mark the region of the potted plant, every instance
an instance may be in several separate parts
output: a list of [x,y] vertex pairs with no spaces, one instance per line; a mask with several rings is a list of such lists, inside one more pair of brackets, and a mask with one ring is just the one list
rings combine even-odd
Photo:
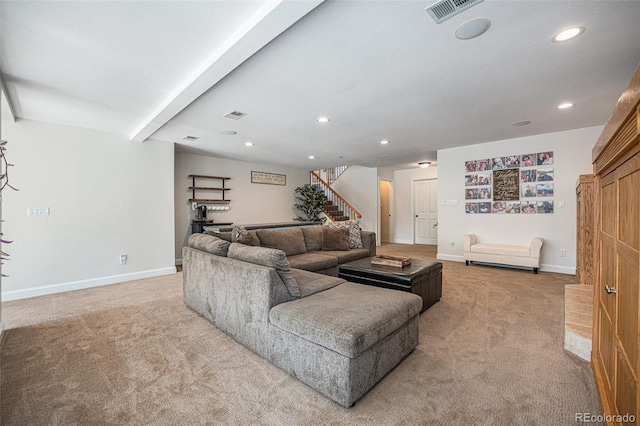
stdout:
[[321,217],[322,210],[319,208],[326,203],[327,197],[322,189],[315,185],[306,184],[295,189],[295,196],[296,202],[293,207],[298,211],[298,215],[294,220],[303,221],[318,221],[324,223],[327,217]]

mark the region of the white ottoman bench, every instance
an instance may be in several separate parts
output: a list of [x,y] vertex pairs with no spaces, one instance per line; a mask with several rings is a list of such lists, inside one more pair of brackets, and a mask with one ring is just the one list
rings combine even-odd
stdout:
[[529,246],[508,245],[502,244],[478,243],[476,234],[468,234],[463,236],[464,258],[467,266],[473,261],[527,267],[532,267],[534,274],[537,274],[540,267],[540,253],[544,242],[543,238],[537,237],[532,239]]

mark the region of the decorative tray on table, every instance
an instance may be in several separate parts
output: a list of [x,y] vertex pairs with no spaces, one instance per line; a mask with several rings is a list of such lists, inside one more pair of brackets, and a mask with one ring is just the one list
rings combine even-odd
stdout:
[[402,257],[383,255],[379,255],[371,258],[371,265],[380,265],[398,267],[402,268],[411,264],[411,258],[407,257]]

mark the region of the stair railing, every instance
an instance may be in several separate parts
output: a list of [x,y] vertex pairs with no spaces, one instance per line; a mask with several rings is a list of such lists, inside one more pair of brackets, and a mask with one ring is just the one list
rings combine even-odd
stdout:
[[350,166],[345,165],[343,166],[339,166],[335,167],[316,171],[320,178],[330,185],[332,185],[345,170]]
[[311,184],[320,188],[324,191],[328,199],[333,205],[337,206],[339,211],[342,211],[344,216],[346,219],[334,216],[330,211],[322,207],[321,208],[326,215],[333,221],[350,219],[351,220],[360,219],[362,216],[354,207],[339,194],[324,180],[315,171],[311,171],[310,174]]

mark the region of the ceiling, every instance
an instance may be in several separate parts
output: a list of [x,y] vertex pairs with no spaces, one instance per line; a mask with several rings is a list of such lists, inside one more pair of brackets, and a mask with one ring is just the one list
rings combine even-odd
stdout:
[[[94,1],[0,1],[0,70],[13,116],[126,134],[135,143],[175,142],[177,150],[246,161],[315,169],[347,164],[398,169],[416,167],[418,161],[436,161],[436,151],[440,149],[605,124],[640,60],[640,1],[484,1],[437,25],[425,10],[434,1],[307,1]],[[479,16],[491,20],[491,28],[474,40],[460,40],[453,36],[459,24]],[[579,38],[563,43],[551,43],[552,35],[573,24],[587,28]],[[237,121],[223,116],[234,109],[248,114]],[[574,108],[557,110],[561,102],[574,102]],[[525,119],[532,124],[517,127],[511,124]],[[317,123],[319,116],[330,117],[330,123]],[[196,141],[183,141],[186,135],[199,137]]]

